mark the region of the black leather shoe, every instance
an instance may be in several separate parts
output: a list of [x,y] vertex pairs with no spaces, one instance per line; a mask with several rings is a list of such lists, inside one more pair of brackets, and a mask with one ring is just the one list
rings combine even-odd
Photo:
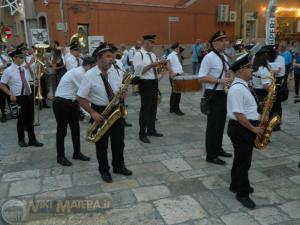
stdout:
[[75,155],[73,155],[73,159],[77,160],[86,161],[90,161],[90,157],[88,157],[84,155],[80,152],[81,153],[79,153]]
[[72,166],[72,163],[65,157],[61,157],[57,158],[57,163],[62,165],[63,166]]
[[174,112],[175,114],[181,116],[185,114],[181,111],[179,110]]
[[24,140],[20,140],[18,143],[20,147],[28,147],[28,145]]
[[254,209],[256,206],[255,202],[251,200],[249,196],[242,197],[237,195],[236,198],[241,204],[247,208],[252,209]]
[[113,169],[113,172],[119,174],[121,174],[125,176],[131,176],[132,175],[132,171],[126,168],[127,167],[123,167],[119,169]]
[[108,183],[112,183],[113,179],[112,181],[112,177],[111,174],[107,171],[108,172],[101,173],[101,178],[102,178],[104,182]]
[[125,128],[126,127],[132,127],[132,124],[131,124],[126,121],[124,123]]
[[150,143],[150,140],[145,136],[143,137],[138,138],[143,142],[146,143]]
[[29,141],[28,146],[32,146],[41,147],[45,144],[38,142],[40,141],[34,140],[33,141]]
[[229,157],[232,157],[232,154],[230,153],[228,153],[224,151],[220,153],[219,156],[231,158]]
[[[248,191],[249,195],[250,194],[254,193],[254,188],[250,187]],[[234,193],[237,193],[237,190],[234,188],[230,187],[229,190]]]
[[160,137],[164,136],[163,135],[163,134],[156,132],[152,133],[147,133],[147,136]]
[[218,158],[214,158],[216,159],[206,159],[207,162],[213,163],[219,165],[225,165],[226,163],[226,162]]

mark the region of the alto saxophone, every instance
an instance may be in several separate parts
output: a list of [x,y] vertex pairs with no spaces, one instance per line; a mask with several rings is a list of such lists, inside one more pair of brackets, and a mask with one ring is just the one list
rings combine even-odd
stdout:
[[122,102],[121,97],[125,91],[127,91],[129,85],[134,77],[134,75],[127,73],[128,74],[124,74],[125,79],[123,81],[123,86],[109,103],[105,109],[101,114],[101,116],[106,120],[102,123],[104,124],[98,124],[95,120],[92,124],[87,130],[87,140],[92,143],[94,143],[98,142],[109,129],[118,119],[122,117],[124,118],[126,117],[128,113],[126,108]]
[[278,124],[280,123],[281,119],[278,115],[273,116],[271,119],[269,118],[271,109],[272,109],[273,103],[276,97],[276,89],[277,89],[276,85],[276,81],[274,76],[274,72],[272,72],[270,77],[269,77],[272,81],[272,82],[268,90],[268,94],[264,101],[263,106],[262,112],[259,124],[258,126],[264,128],[264,132],[262,136],[261,137],[257,136],[254,142],[256,148],[258,149],[262,149],[266,147],[269,142],[273,128]]

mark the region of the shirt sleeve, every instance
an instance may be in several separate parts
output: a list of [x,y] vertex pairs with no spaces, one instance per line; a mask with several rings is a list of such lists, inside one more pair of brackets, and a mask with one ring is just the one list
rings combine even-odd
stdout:
[[76,68],[77,66],[77,61],[72,59],[72,57],[67,57],[65,61],[66,61],[66,64],[67,70],[71,70],[72,68]]
[[86,76],[85,75],[79,87],[79,89],[77,93],[77,96],[87,99],[89,99],[91,87],[92,87],[92,83],[88,77]]
[[[141,73],[142,71],[144,66],[143,63],[142,54],[141,52],[137,52],[133,58],[133,64],[135,71],[140,64],[142,66]],[[139,76],[142,74],[136,74]]]
[[245,114],[245,113],[243,105],[243,91],[236,87],[235,87],[229,92],[228,99],[229,97],[230,101],[228,101],[228,106],[232,111],[234,113],[240,113]]
[[201,64],[198,76],[200,77],[204,77],[208,75],[209,75],[210,68],[211,66],[210,61],[208,56],[205,56]]
[[3,74],[1,78],[1,83],[5,84],[9,84],[8,83],[10,79],[9,73],[6,69],[5,71],[4,69]]
[[268,69],[264,67],[261,69],[260,77],[261,75],[261,81],[262,85],[271,84],[272,80],[269,78],[267,78],[271,76],[271,75]]

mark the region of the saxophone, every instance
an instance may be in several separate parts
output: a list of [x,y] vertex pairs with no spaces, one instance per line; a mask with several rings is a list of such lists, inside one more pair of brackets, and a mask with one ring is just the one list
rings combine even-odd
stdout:
[[120,97],[124,94],[123,93],[127,91],[128,87],[131,83],[131,82],[134,77],[134,75],[127,73],[128,74],[124,74],[125,79],[123,81],[123,85],[122,87],[110,102],[105,109],[101,114],[101,116],[106,119],[105,120],[102,124],[98,124],[98,123],[94,121],[90,127],[88,127],[87,132],[87,141],[94,143],[98,142],[109,129],[118,119],[122,117],[124,118],[126,117],[128,113],[126,108],[122,102]]
[[276,89],[277,89],[276,85],[276,81],[274,76],[274,72],[272,72],[270,77],[267,78],[271,78],[272,82],[268,90],[268,94],[264,102],[261,116],[260,121],[258,126],[264,128],[264,132],[262,136],[260,137],[256,136],[256,138],[254,142],[255,147],[258,149],[262,149],[266,147],[269,142],[274,125],[275,126],[280,123],[281,119],[278,115],[273,116],[270,120],[269,118],[270,112],[272,108],[274,100],[275,100],[276,96]]

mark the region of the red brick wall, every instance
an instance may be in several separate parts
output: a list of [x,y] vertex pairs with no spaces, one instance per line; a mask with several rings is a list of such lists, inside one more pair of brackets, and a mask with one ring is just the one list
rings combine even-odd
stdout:
[[[231,9],[234,9],[234,0],[200,0],[193,4],[189,7],[184,9],[178,9],[162,7],[135,6],[131,5],[119,4],[89,3],[84,3],[77,1],[65,0],[65,13],[69,28],[68,35],[68,41],[71,34],[75,33],[77,29],[77,24],[89,24],[89,35],[103,35],[107,41],[113,42],[117,44],[123,43],[128,44],[132,44],[144,34],[152,33],[157,35],[157,44],[168,44],[168,16],[178,16],[181,21],[171,23],[171,42],[178,40],[183,43],[193,43],[195,39],[199,37],[203,41],[207,41],[214,32],[218,29],[223,29],[227,32],[229,37],[233,39],[234,33],[234,23],[221,24],[216,22],[216,10],[217,4],[229,4]],[[40,0],[35,2],[37,12],[46,12],[48,15],[48,23],[51,40],[59,40],[62,44],[64,39],[63,31],[56,31],[56,22],[62,22],[59,9],[59,0],[51,0],[46,8]]]

